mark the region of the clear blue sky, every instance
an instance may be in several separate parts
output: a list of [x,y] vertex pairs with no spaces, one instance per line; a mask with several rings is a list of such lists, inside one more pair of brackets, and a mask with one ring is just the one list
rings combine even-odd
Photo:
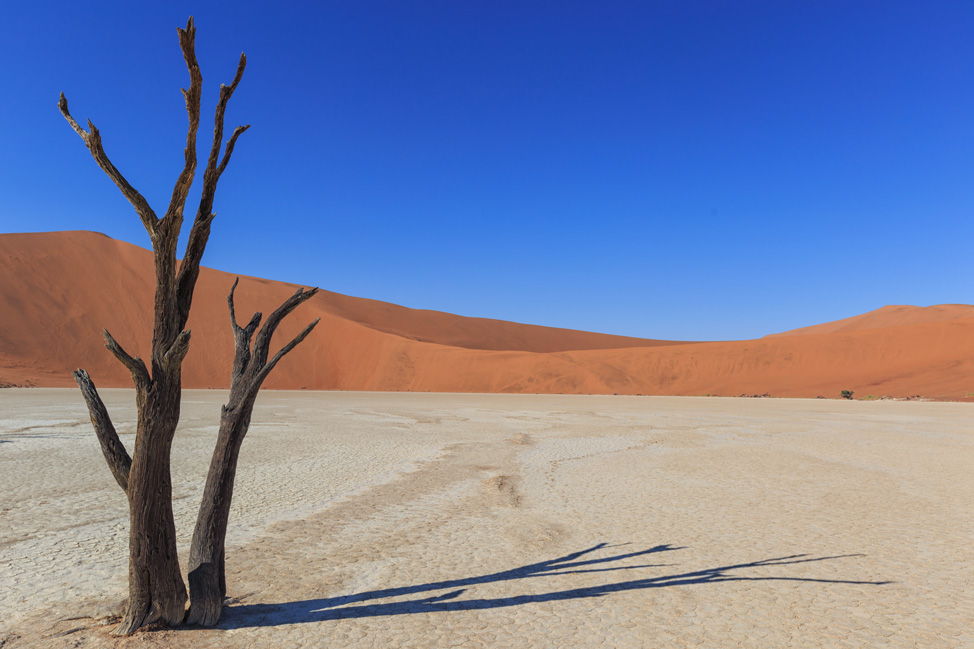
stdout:
[[228,271],[299,283],[420,308],[645,337],[700,340],[750,338],[896,304],[974,303],[974,2],[578,2],[418,1],[73,3],[40,1],[5,5],[0,137],[0,232],[90,229],[147,247],[149,241],[134,212],[56,110],[58,92],[65,91],[75,118],[94,121],[115,164],[161,213],[182,164],[186,119],[179,88],[189,85],[175,31],[193,13],[205,86],[200,155],[207,150],[217,87],[231,80],[240,51],[248,53],[248,69],[228,111],[227,126],[250,122],[216,196],[216,220],[203,264]]

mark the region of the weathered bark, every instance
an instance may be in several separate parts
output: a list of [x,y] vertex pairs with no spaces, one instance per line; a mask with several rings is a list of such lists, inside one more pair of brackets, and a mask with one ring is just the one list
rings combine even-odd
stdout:
[[159,621],[172,625],[182,623],[185,613],[186,591],[178,563],[175,528],[172,506],[172,487],[170,469],[170,449],[179,415],[180,399],[179,371],[177,367],[175,377],[162,371],[159,378],[154,378],[152,389],[138,413],[137,431],[128,491],[130,522],[129,557],[129,598],[123,620],[113,633],[127,635],[148,624]]
[[171,445],[179,418],[181,391],[181,365],[189,348],[190,332],[185,330],[202,256],[214,216],[211,210],[217,184],[228,163],[237,137],[248,127],[238,127],[228,143],[221,163],[215,161],[222,143],[225,108],[244,71],[246,59],[242,54],[232,86],[222,86],[216,113],[214,135],[203,184],[203,196],[190,233],[190,247],[177,269],[176,250],[188,194],[194,180],[197,165],[196,136],[199,124],[202,78],[195,54],[195,26],[191,17],[185,30],[179,28],[179,43],[191,78],[190,90],[183,90],[189,120],[184,166],[177,178],[165,216],[159,219],[143,196],[128,183],[106,154],[98,129],[89,121],[85,131],[71,115],[63,92],[58,105],[65,118],[82,139],[94,159],[134,207],[151,239],[156,275],[150,373],[141,359],[131,356],[105,331],[106,346],[131,373],[136,390],[137,422],[136,437],[131,460],[120,442],[94,385],[87,373],[80,369],[74,374],[88,405],[91,418],[111,471],[128,496],[130,517],[129,599],[123,620],[113,633],[126,635],[152,622],[181,623],[185,616],[186,590],[178,564],[173,514],[170,463]]
[[280,350],[271,360],[267,360],[271,338],[278,325],[293,309],[317,293],[316,288],[306,291],[300,289],[273,312],[258,334],[251,352],[251,341],[261,319],[261,314],[256,312],[246,327],[240,327],[236,321],[233,298],[236,280],[228,296],[228,303],[235,340],[235,352],[228,403],[222,409],[218,437],[209,469],[190,551],[189,568],[190,607],[186,623],[211,626],[219,621],[226,592],[225,565],[225,541],[239,451],[250,424],[253,407],[262,382],[280,359],[302,341],[318,323],[317,318]]
[[73,373],[74,377],[80,388],[89,410],[90,417],[106,461],[116,481],[123,490],[127,493],[129,475],[132,461],[127,451],[119,438],[105,406],[97,392],[94,384],[86,371],[79,369]]

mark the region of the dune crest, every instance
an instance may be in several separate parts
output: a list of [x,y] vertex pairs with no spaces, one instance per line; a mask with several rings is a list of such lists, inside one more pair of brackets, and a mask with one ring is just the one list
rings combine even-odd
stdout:
[[767,338],[786,336],[825,334],[859,331],[933,322],[939,322],[974,317],[974,305],[958,304],[945,304],[925,307],[906,305],[890,305],[862,314],[830,322],[805,327],[765,336]]
[[[281,345],[317,316],[323,320],[305,343],[280,363],[265,387],[286,389],[603,394],[719,395],[764,394],[795,397],[837,396],[840,390],[853,389],[857,395],[966,399],[974,387],[974,307],[965,304],[936,307],[889,307],[853,318],[750,341],[692,342],[649,340],[458,316],[321,291],[280,327],[274,344]],[[130,353],[147,357],[152,315],[153,259],[147,250],[90,231],[0,235],[0,308],[4,314],[0,332],[0,384],[72,387],[71,370],[83,366],[100,387],[131,387],[127,371],[102,347],[101,330],[106,327]],[[233,346],[225,300],[234,275],[202,268],[189,325],[194,334],[182,376],[186,388],[224,388],[228,385]],[[296,285],[242,276],[237,291],[237,313],[242,319],[257,309],[267,313],[297,289]]]

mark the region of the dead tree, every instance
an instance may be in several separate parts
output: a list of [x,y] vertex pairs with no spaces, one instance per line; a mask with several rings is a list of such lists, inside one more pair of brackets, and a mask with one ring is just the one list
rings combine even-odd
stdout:
[[272,335],[281,321],[296,307],[316,294],[317,288],[306,291],[300,289],[274,311],[257,334],[251,352],[251,342],[262,317],[261,313],[255,313],[246,327],[240,327],[236,319],[234,304],[235,281],[227,299],[235,343],[235,352],[228,403],[221,409],[221,419],[217,442],[211,461],[192,542],[189,561],[190,607],[186,623],[210,626],[219,621],[226,592],[225,565],[225,541],[239,451],[249,427],[254,403],[262,382],[279,361],[305,338],[320,320],[313,321],[268,361],[269,347]]
[[234,81],[228,86],[222,85],[215,113],[214,135],[205,169],[201,198],[182,261],[177,265],[176,250],[187,196],[197,169],[196,136],[199,127],[202,77],[195,53],[195,28],[191,17],[185,29],[178,29],[180,46],[190,75],[191,87],[183,92],[189,120],[184,166],[177,178],[167,210],[160,219],[142,195],[130,185],[107,156],[98,130],[89,120],[85,131],[71,115],[63,92],[60,97],[59,110],[86,145],[99,167],[108,175],[134,207],[151,239],[156,276],[150,370],[140,357],[130,355],[105,330],[104,335],[107,347],[130,372],[136,389],[137,423],[136,436],[131,459],[119,439],[93,382],[83,369],[74,373],[89,408],[95,430],[112,473],[127,495],[130,515],[129,594],[125,615],[114,633],[126,634],[155,621],[178,625],[185,617],[186,589],[179,569],[171,498],[170,449],[180,413],[181,366],[189,348],[190,331],[185,329],[203,254],[214,215],[212,208],[217,184],[230,159],[237,139],[249,126],[235,128],[220,158],[226,106],[243,75],[247,58],[241,54]]

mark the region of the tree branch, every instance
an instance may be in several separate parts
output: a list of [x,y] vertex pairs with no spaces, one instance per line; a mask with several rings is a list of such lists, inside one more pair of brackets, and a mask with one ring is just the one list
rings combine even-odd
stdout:
[[234,294],[236,288],[239,282],[239,277],[236,277],[232,285],[229,293],[227,299],[231,325],[235,335],[241,328],[238,323],[235,315]]
[[188,352],[191,334],[191,330],[183,330],[178,335],[164,356],[165,362],[171,366],[178,366],[183,360]]
[[300,288],[271,314],[257,335],[254,345],[254,355],[258,360],[258,367],[263,368],[267,361],[271,339],[281,321],[299,305],[312,297],[319,291],[316,287],[307,291]]
[[73,374],[85,400],[89,411],[91,422],[94,428],[106,461],[116,481],[127,494],[128,488],[128,480],[131,464],[131,458],[120,440],[108,414],[106,407],[101,399],[93,382],[87,372],[82,369],[77,369]]
[[144,197],[130,185],[110,160],[104,150],[100,134],[97,128],[88,120],[89,131],[85,131],[69,113],[66,97],[62,91],[58,105],[61,113],[83,141],[98,165],[112,180],[135,209],[151,238],[155,240],[159,221],[155,214]]
[[227,145],[222,161],[218,164],[219,152],[223,138],[225,110],[228,103],[243,75],[246,64],[246,56],[242,52],[234,79],[230,86],[221,84],[220,97],[215,111],[213,140],[205,171],[200,202],[179,271],[177,289],[177,302],[181,327],[186,324],[203,253],[210,233],[210,226],[215,215],[212,211],[213,202],[218,182],[228,163],[237,139],[250,126],[236,127]]
[[[249,125],[239,126],[235,128],[228,143],[227,143],[224,155],[216,172],[217,180],[222,175],[228,163],[234,149],[237,138],[252,126],[248,124]],[[212,195],[210,198],[210,204],[212,204]],[[215,191],[215,182],[214,184],[214,193]]]
[[170,203],[165,216],[165,225],[167,229],[173,231],[177,237],[181,226],[186,200],[193,182],[197,163],[196,144],[196,137],[199,125],[202,83],[202,76],[195,52],[195,32],[194,19],[190,16],[185,30],[178,28],[180,46],[190,75],[191,82],[189,90],[182,89],[189,121],[186,142],[184,168],[178,177],[174,187]]
[[106,329],[103,329],[103,336],[107,347],[120,362],[128,368],[132,375],[133,381],[137,389],[142,390],[146,388],[150,381],[149,373],[142,359],[138,357],[133,357],[127,353],[111,335]]
[[255,312],[251,319],[245,327],[241,328],[236,321],[234,302],[234,292],[240,278],[236,278],[227,299],[231,318],[231,321],[234,331],[243,333],[246,337],[248,345],[251,337],[262,319],[262,312]]
[[235,339],[235,354],[231,379],[231,394],[243,389],[240,394],[249,393],[255,394],[268,374],[281,359],[308,336],[320,319],[309,324],[302,332],[286,345],[268,362],[269,346],[273,335],[281,321],[299,305],[312,297],[319,291],[316,287],[308,290],[300,288],[270,315],[258,333],[251,351],[251,341],[261,319],[261,312],[256,312],[246,327],[241,328],[235,319],[234,294],[239,278],[234,283],[227,298]]
[[82,128],[74,118],[70,115],[66,98],[63,92],[61,92],[58,105],[62,114],[75,131],[82,139],[87,147],[89,144],[89,133]]
[[[203,197],[201,197],[200,212],[209,212],[216,183],[226,164],[221,164],[218,172],[217,160],[222,143],[224,124],[224,117],[227,104],[240,81],[246,66],[246,54],[241,53],[235,77],[230,86],[221,84],[219,100],[215,112],[214,136],[207,164],[206,173],[204,177],[204,187],[212,180],[212,188],[207,201],[205,187]],[[225,153],[224,162],[227,160],[232,149],[232,144],[239,135],[250,126],[237,127],[228,145],[228,153]],[[217,177],[212,177],[215,172]]]
[[259,311],[255,313],[246,327],[241,328],[236,320],[234,300],[234,293],[239,281],[239,276],[233,284],[227,298],[232,327],[234,332],[235,350],[231,379],[231,387],[245,371],[251,359],[250,345],[253,334],[260,322],[262,315]]
[[255,385],[259,388],[263,381],[281,359],[292,350],[306,338],[319,322],[321,318],[318,318],[305,327],[300,333],[280,350],[275,355],[259,372],[255,379]]

